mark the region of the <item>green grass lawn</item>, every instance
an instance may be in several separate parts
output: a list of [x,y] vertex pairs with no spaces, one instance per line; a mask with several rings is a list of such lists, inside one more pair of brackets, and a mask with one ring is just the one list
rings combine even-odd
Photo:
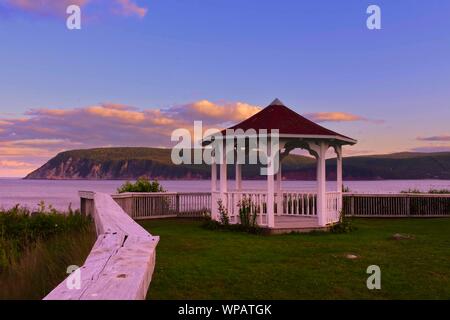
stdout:
[[[349,234],[316,233],[263,236],[227,231],[215,231],[203,229],[199,221],[173,219],[141,222],[152,234],[162,236],[157,249],[156,267],[148,295],[149,299],[450,299],[450,219],[355,219],[357,230]],[[366,270],[369,265],[378,265],[381,269],[381,290],[368,290],[366,286]],[[394,240],[390,237],[396,233],[410,234],[416,238],[408,240]],[[346,258],[347,253],[357,255],[359,259],[351,260]]]

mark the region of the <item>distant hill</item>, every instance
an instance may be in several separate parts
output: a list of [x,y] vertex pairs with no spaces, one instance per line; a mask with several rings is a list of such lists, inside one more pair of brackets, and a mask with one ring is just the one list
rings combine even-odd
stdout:
[[[122,148],[102,148],[66,151],[58,154],[41,167],[27,175],[24,179],[135,179],[141,176],[147,176],[160,179],[210,179],[210,167],[204,164],[198,165],[173,165],[170,158],[171,149],[124,147]],[[344,179],[349,180],[413,179],[450,179],[450,151],[441,153],[400,153],[381,155],[344,157]],[[315,179],[315,162],[313,158],[297,155],[289,155],[283,162],[283,175],[285,179],[311,180]],[[248,179],[261,179],[258,166],[245,165],[243,169],[243,178]],[[327,179],[334,179],[336,175],[335,159],[328,159],[327,164]],[[228,171],[231,178],[234,174],[234,171],[231,165]]]

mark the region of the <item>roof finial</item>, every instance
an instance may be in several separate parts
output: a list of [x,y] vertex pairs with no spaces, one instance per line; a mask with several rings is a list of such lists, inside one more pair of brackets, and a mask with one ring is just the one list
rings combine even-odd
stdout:
[[276,106],[284,106],[284,104],[277,98],[269,105]]

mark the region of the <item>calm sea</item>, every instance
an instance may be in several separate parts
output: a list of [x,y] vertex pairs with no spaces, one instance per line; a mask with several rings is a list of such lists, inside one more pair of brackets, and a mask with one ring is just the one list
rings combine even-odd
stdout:
[[[78,191],[83,190],[109,193],[113,193],[124,181],[97,181],[81,180],[73,181],[67,180],[63,181],[47,180],[26,180],[6,178],[0,178],[0,208],[9,208],[18,204],[34,209],[42,199],[47,204],[52,204],[56,209],[65,210],[71,204],[74,209],[79,207]],[[437,189],[450,189],[450,180],[386,180],[382,181],[348,181],[344,182],[345,186],[349,187],[352,192],[365,193],[394,193],[411,188],[427,191],[432,188]],[[167,191],[180,192],[206,192],[210,191],[210,180],[188,181],[166,181],[162,180],[161,183]],[[315,189],[315,181],[283,181],[283,189],[310,191]],[[265,188],[265,181],[243,181],[243,187],[253,189],[261,189]],[[327,189],[333,190],[336,184],[331,181],[327,183]],[[234,185],[234,181],[230,181],[230,190]]]

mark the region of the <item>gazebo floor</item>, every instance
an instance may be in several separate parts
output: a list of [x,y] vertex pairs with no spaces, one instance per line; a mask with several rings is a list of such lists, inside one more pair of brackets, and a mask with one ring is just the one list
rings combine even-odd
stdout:
[[311,217],[303,216],[292,216],[285,215],[281,216],[275,216],[275,224],[274,228],[270,228],[270,234],[277,234],[295,232],[309,232],[315,230],[327,230],[328,227],[320,227],[318,223],[318,218],[315,216]]

